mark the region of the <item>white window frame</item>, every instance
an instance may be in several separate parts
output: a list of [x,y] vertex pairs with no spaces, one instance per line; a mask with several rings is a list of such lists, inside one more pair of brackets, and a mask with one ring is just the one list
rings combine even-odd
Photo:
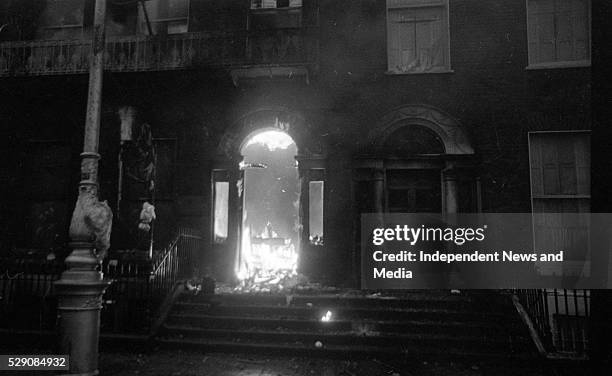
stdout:
[[525,0],[526,20],[526,31],[528,54],[528,64],[526,68],[528,70],[549,69],[564,68],[591,67],[592,41],[592,4],[591,0],[585,0],[588,2],[587,7],[587,18],[588,26],[587,24],[588,38],[588,49],[589,55],[588,59],[580,60],[553,61],[549,62],[532,63],[532,57],[534,53],[530,45],[530,32],[529,34],[530,25],[529,2],[538,0]]
[[[545,191],[538,195],[534,194],[534,189],[532,163],[534,157],[532,154],[532,137],[542,135],[552,135],[585,136],[592,137],[591,130],[554,130],[550,131],[534,131],[528,132],[528,137],[527,141],[528,147],[528,152],[530,195],[533,232],[533,245],[535,250],[537,247],[535,235],[536,229],[534,215],[543,213],[536,211],[535,200],[546,201],[553,201],[557,199],[568,200],[579,200],[588,201],[589,208],[591,205],[591,193],[585,194],[563,194],[559,193],[555,194],[545,194]],[[553,275],[553,273],[561,273],[561,264],[554,265],[549,263],[544,263],[537,261],[535,265],[541,269],[541,273],[545,275]],[[565,268],[572,268],[575,270],[582,270],[583,275],[587,275],[586,273],[591,270],[591,266],[590,261],[576,263],[567,259],[564,263]],[[592,177],[592,163],[589,169]],[[589,212],[580,211],[575,213],[581,213],[585,214]],[[591,258],[589,254],[588,261]]]
[[262,6],[258,7],[255,6],[255,1],[251,0],[250,10],[272,10],[281,9],[279,10],[288,9],[297,9],[302,8],[303,4],[303,1],[301,1],[289,0],[289,5],[285,7],[278,7],[277,2],[276,0],[273,0],[274,4],[274,6],[264,6],[264,2],[266,2],[266,0],[261,0],[261,5]]
[[[453,73],[451,58],[450,21],[449,0],[386,0],[386,8],[385,12],[386,20],[386,42],[387,64],[387,71],[384,73],[391,75],[403,75],[426,74]],[[389,14],[390,10],[417,8],[438,8],[443,6],[445,9],[446,23],[445,27],[446,31],[446,41],[445,58],[447,62],[447,66],[444,68],[425,71],[398,71],[389,69],[389,38],[390,28],[389,21],[390,19]],[[412,4],[393,4],[396,3],[404,3],[407,1],[412,1]]]
[[581,199],[590,201],[592,195],[588,194],[559,194],[561,193],[553,194],[547,194],[543,192],[540,194],[535,194],[533,190],[533,178],[531,169],[533,156],[531,152],[532,137],[540,135],[586,135],[591,137],[591,130],[552,130],[550,131],[534,131],[528,132],[528,148],[529,158],[530,180],[530,192],[532,213],[534,210],[534,200],[566,199]]

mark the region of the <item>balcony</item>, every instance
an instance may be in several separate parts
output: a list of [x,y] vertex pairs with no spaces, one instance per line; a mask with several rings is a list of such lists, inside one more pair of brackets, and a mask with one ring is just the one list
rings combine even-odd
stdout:
[[[116,72],[134,72],[194,69],[201,67],[220,67],[230,69],[256,67],[298,67],[307,69],[316,65],[318,58],[318,39],[314,28],[285,28],[281,29],[254,31],[195,32],[160,36],[137,36],[113,38],[107,38],[105,64],[105,70]],[[0,77],[80,74],[88,72],[91,47],[91,40],[38,40],[0,43]]]

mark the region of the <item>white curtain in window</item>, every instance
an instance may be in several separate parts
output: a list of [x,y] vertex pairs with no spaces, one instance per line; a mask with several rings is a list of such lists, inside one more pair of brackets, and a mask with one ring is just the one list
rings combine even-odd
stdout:
[[444,18],[445,10],[442,6],[422,8],[389,9],[389,31],[388,35],[389,51],[389,70],[399,72],[423,72],[435,69],[446,68],[445,60],[447,44],[446,37],[447,33],[445,28],[446,22]]

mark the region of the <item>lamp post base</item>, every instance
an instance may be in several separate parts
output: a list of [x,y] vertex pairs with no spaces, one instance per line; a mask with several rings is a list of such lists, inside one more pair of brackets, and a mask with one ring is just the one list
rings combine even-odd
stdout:
[[61,279],[55,282],[56,295],[58,296],[59,340],[59,349],[62,354],[69,355],[69,375],[98,375],[98,346],[100,326],[100,311],[102,307],[102,296],[111,281],[103,279],[103,273],[92,269],[78,268],[73,267],[63,273]]

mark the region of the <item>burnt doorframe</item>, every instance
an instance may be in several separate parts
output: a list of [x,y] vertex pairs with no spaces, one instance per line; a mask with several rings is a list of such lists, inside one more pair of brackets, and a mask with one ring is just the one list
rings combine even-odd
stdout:
[[[259,132],[267,130],[277,130],[288,134],[297,146],[298,182],[299,205],[298,212],[299,229],[298,234],[298,271],[307,274],[310,269],[305,261],[310,253],[325,253],[325,245],[315,247],[315,252],[309,240],[308,211],[309,181],[325,180],[326,160],[322,145],[312,138],[312,127],[300,114],[285,108],[273,107],[259,109],[245,115],[234,122],[222,136],[210,171],[211,197],[209,229],[210,233],[212,258],[217,270],[217,278],[230,282],[235,282],[241,245],[244,190],[244,175],[239,166],[243,158],[241,151],[244,142]],[[223,177],[229,183],[227,237],[223,242],[216,242],[214,225],[215,219],[215,182],[217,177]],[[324,195],[324,206],[327,207],[327,200]],[[324,215],[324,230],[326,220]]]

